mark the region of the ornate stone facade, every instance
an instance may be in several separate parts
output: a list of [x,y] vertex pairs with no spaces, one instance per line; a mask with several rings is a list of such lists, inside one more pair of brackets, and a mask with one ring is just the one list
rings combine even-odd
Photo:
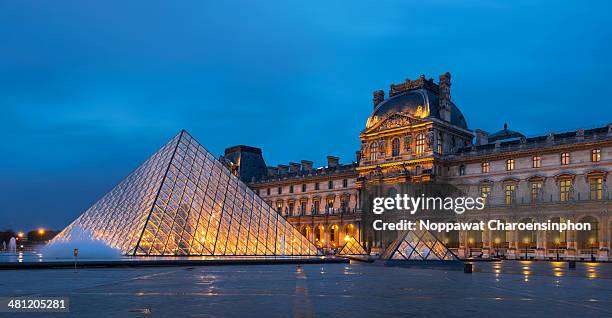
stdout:
[[[383,91],[375,91],[373,95],[374,109],[359,137],[360,145],[356,163],[339,164],[337,158],[329,156],[327,167],[314,169],[311,162],[292,163],[249,174],[252,178],[248,184],[320,248],[335,249],[342,245],[346,236],[353,236],[369,250],[383,249],[388,242],[364,236],[360,197],[364,187],[370,184],[382,184],[393,187],[405,183],[436,181],[452,184],[472,196],[487,197],[487,207],[481,212],[462,215],[463,221],[483,221],[501,219],[509,222],[570,220],[574,222],[591,222],[593,231],[559,233],[533,232],[462,232],[445,235],[444,240],[461,257],[481,257],[504,256],[508,258],[568,259],[610,259],[610,241],[612,237],[612,220],[609,216],[610,199],[608,173],[612,168],[612,125],[596,128],[527,138],[521,133],[509,130],[506,124],[499,132],[490,134],[481,130],[470,130],[460,110],[450,99],[451,75],[447,72],[439,77],[438,83],[424,77],[391,86],[387,100]],[[235,162],[230,162],[234,169],[239,170]]]

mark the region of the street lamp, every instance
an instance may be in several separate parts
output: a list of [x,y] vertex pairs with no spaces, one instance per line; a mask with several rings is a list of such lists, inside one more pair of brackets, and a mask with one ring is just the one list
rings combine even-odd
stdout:
[[495,245],[496,255],[497,258],[499,258],[499,250],[500,238],[498,237],[496,237],[494,241]]
[[528,256],[528,250],[527,248],[530,241],[528,237],[526,237],[524,238],[525,248],[525,260],[527,260]]
[[594,252],[594,245],[595,241],[593,237],[592,236],[589,240],[590,245],[591,249],[591,260],[592,262],[595,261]]
[[558,237],[555,238],[556,255],[556,260],[559,261],[559,254],[560,238]]
[[41,229],[38,229],[38,233],[40,236],[40,240],[43,241],[43,237],[45,233],[45,230],[43,228],[39,228]]
[[471,259],[472,255],[471,247],[474,241],[474,239],[470,237],[468,240],[468,244],[469,256]]

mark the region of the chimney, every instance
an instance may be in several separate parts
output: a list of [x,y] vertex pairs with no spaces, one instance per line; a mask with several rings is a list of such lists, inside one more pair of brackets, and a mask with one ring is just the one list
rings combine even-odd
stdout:
[[305,160],[301,160],[301,165],[303,170],[306,171],[312,171],[313,169],[313,162],[311,161]]
[[384,101],[384,91],[382,90],[377,90],[373,92],[373,104],[374,108],[375,108],[381,103]]
[[450,93],[451,81],[451,73],[447,72],[439,76],[439,111],[441,119],[446,120],[444,121],[450,122],[451,118],[451,97]]
[[301,164],[300,163],[290,162],[289,165],[289,172],[292,173],[299,173],[300,171]]
[[339,157],[331,156],[327,156],[327,166],[331,168],[338,166],[339,162]]
[[476,138],[476,145],[483,145],[488,144],[488,138],[489,134],[485,131],[478,129],[475,130]]
[[267,168],[268,175],[271,176],[276,176],[278,173],[278,168],[269,166]]
[[288,168],[290,168],[286,165],[279,164],[277,167],[278,167],[279,174],[284,175],[288,173]]

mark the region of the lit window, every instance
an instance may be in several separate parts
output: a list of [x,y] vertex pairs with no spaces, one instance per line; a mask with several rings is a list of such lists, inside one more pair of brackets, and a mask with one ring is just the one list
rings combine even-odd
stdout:
[[488,203],[491,190],[491,186],[489,185],[484,185],[482,186],[481,187],[481,197],[483,197],[486,205]]
[[417,133],[416,144],[416,154],[419,155],[425,152],[425,135],[422,133],[418,134]]
[[378,144],[377,142],[373,142],[370,147],[370,160],[376,160],[378,155]]
[[483,162],[481,165],[482,169],[482,173],[489,173],[490,171],[490,163],[488,162]]
[[541,198],[541,191],[543,183],[539,181],[535,182],[532,182],[531,185],[531,202],[538,202]]
[[301,204],[300,208],[300,212],[301,214],[305,214],[306,213],[307,203],[306,201],[302,201]]
[[593,149],[591,153],[591,161],[594,162],[599,162],[601,159],[601,149]]
[[506,169],[507,171],[511,171],[514,170],[515,166],[515,160],[513,159],[507,159],[506,162]]
[[514,203],[516,185],[512,184],[509,184],[505,186],[505,204],[508,205]]
[[398,138],[394,138],[392,142],[392,156],[399,156],[400,152],[400,141]]
[[594,177],[589,179],[590,193],[590,199],[593,200],[600,200],[602,199],[603,185],[603,181],[602,177]]
[[570,154],[569,152],[565,152],[561,154],[561,165],[569,165],[570,163]]
[[564,179],[559,182],[560,194],[560,201],[563,202],[569,201],[570,192],[571,184],[571,180],[569,179]]
[[532,167],[535,168],[540,168],[541,166],[541,157],[539,156],[533,156],[532,161]]
[[464,170],[466,169],[465,165],[461,165],[459,168],[459,175],[463,176],[463,174],[464,176],[466,171]]
[[290,204],[289,202],[288,209],[288,213],[289,215],[293,215],[294,213],[294,204],[292,201]]
[[282,212],[282,208],[283,204],[282,201],[277,201],[276,205],[276,209],[278,213],[281,213]]
[[440,134],[438,139],[437,146],[437,152],[438,154],[442,154],[443,152],[443,136],[441,135]]

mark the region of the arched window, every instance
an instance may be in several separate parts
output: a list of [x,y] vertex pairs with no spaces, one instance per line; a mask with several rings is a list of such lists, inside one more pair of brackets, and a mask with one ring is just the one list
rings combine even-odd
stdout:
[[378,156],[378,144],[377,142],[373,142],[370,147],[370,160],[376,160]]
[[392,156],[399,156],[400,152],[400,141],[398,138],[394,138],[392,142]]
[[345,240],[347,235],[349,237],[347,238],[354,237],[355,233],[355,228],[353,224],[346,224],[344,228],[345,236]]
[[320,225],[315,228],[315,241],[318,245],[322,246],[325,242],[324,235],[324,229],[323,225]]
[[425,152],[425,134],[421,133],[418,133],[416,139],[416,150],[415,148],[416,154],[418,154],[419,155]]
[[339,242],[338,241],[339,230],[338,225],[332,225],[330,228],[330,244],[334,247],[338,246]]
[[578,240],[578,248],[583,249],[597,249],[599,245],[599,225],[597,219],[591,216],[587,216],[578,221],[581,223],[590,223],[591,229],[589,230],[577,231]]

